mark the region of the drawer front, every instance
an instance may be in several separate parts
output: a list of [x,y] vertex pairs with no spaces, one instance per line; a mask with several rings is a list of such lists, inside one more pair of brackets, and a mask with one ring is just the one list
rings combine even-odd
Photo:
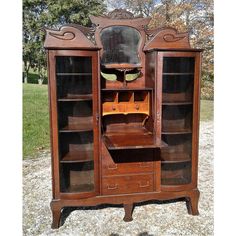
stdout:
[[125,113],[125,104],[112,103],[108,102],[110,103],[105,103],[101,106],[103,106],[102,110],[103,108],[103,115],[109,114],[120,113]]
[[149,172],[153,172],[154,165],[153,162],[141,162],[125,163],[121,163],[107,162],[103,161],[103,166],[102,170],[103,172],[103,176],[118,175],[120,174],[121,175],[135,173]]
[[146,192],[150,192],[154,191],[153,180],[154,177],[153,174],[144,174],[142,175],[123,176],[109,177],[104,177],[102,180],[102,193],[103,195],[124,194],[133,193]]
[[138,102],[140,103],[135,103],[127,104],[126,111],[126,112],[135,113],[145,113],[149,114],[149,105],[148,103],[144,103]]

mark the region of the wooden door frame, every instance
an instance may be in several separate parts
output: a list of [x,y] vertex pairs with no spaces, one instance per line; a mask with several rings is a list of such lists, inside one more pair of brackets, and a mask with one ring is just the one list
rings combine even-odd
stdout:
[[[50,110],[50,125],[51,133],[50,137],[51,141],[51,147],[52,169],[52,185],[53,199],[62,199],[63,197],[70,198],[81,198],[90,197],[94,196],[99,195],[100,190],[99,171],[99,126],[98,111],[99,113],[98,104],[98,55],[97,51],[71,50],[62,49],[64,50],[48,50],[47,54],[48,56],[48,78],[49,76],[48,83],[49,100]],[[56,63],[55,56],[85,56],[92,57],[92,80],[93,102],[93,125],[94,147],[94,181],[95,187],[94,192],[78,193],[62,193],[60,190],[60,175],[59,148],[58,137],[59,139],[58,130],[58,112],[57,108],[56,73]]]
[[[171,185],[167,186],[161,185],[161,191],[181,191],[189,189],[193,189],[197,188],[198,174],[198,157],[199,139],[200,105],[200,86],[201,64],[201,52],[195,52],[187,51],[189,52],[181,51],[161,51],[157,52],[157,58],[157,75],[156,90],[158,87],[157,83],[159,83],[159,89],[156,91],[161,91],[162,95],[162,77],[163,61],[163,57],[195,57],[194,74],[194,79],[193,102],[193,108],[192,131],[192,152],[191,173],[191,183],[183,185]],[[159,99],[162,103],[162,98],[157,92]],[[160,117],[161,115],[162,107],[158,107],[160,110]],[[161,121],[160,123],[160,129],[161,127]]]

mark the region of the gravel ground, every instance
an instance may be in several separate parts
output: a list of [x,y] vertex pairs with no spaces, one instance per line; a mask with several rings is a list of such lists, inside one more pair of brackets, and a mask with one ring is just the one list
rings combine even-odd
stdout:
[[114,236],[129,235],[147,236],[156,235],[213,235],[213,122],[201,122],[200,141],[199,179],[199,189],[201,193],[200,197],[199,208],[200,216],[192,216],[187,214],[186,205],[184,201],[161,202],[157,201],[152,201],[147,204],[138,204],[134,209],[132,222],[123,222],[124,211],[121,206],[113,206],[109,205],[97,207],[78,208],[73,211],[69,209],[66,212],[68,216],[65,220],[64,225],[56,230],[51,230],[51,213],[49,205],[51,200],[51,183],[50,152],[42,152],[40,158],[23,161],[23,235],[110,235]]

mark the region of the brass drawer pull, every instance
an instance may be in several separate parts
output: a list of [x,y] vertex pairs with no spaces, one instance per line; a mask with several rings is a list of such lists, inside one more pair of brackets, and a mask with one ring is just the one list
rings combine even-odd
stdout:
[[112,105],[112,110],[115,111],[116,109],[115,105]]
[[147,167],[150,167],[150,164],[148,163],[141,163],[143,162],[139,163],[140,167],[145,167],[143,168]]
[[109,165],[107,168],[107,169],[112,170],[114,170],[118,168],[117,164],[113,165]]
[[135,106],[136,110],[139,110],[139,105],[137,103]]
[[112,186],[108,185],[107,184],[107,189],[112,190],[118,189],[118,185],[116,184]]
[[144,183],[143,186],[141,182],[139,183],[139,187],[142,188],[150,186],[149,181],[147,181],[145,185]]

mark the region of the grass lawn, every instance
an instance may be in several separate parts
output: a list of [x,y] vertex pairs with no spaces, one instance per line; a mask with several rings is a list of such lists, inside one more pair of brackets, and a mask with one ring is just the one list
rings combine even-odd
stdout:
[[23,87],[23,156],[24,158],[36,156],[38,151],[44,149],[49,149],[49,125],[48,102],[48,98],[47,85],[28,84],[24,84]]
[[200,106],[201,110],[200,115],[200,120],[203,121],[208,121],[212,120],[213,122],[214,106],[214,101],[210,100],[201,100],[201,104]]
[[[33,157],[37,156],[38,151],[46,149],[49,149],[50,145],[49,126],[49,121],[48,98],[47,85],[28,84],[24,84],[23,87],[23,152],[24,158]],[[213,120],[213,101],[205,100],[201,100],[201,121],[208,121]]]

